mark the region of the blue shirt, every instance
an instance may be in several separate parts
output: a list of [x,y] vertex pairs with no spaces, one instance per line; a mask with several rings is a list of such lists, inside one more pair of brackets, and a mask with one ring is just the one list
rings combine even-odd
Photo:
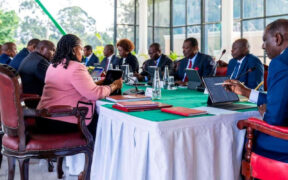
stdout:
[[3,53],[0,57],[0,63],[5,64],[9,65],[8,64],[10,63],[11,59],[8,55]]

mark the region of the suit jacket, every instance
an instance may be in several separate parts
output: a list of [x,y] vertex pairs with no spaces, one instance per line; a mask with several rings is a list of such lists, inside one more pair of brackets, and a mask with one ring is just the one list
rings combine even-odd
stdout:
[[[199,76],[201,77],[206,76],[211,76],[215,75],[215,63],[211,56],[198,52],[197,56],[192,67],[194,69],[198,69]],[[183,80],[185,74],[185,70],[187,66],[188,62],[188,59],[186,58],[183,59],[179,61],[178,69],[174,70],[176,71],[175,78],[177,80]]]
[[18,70],[19,67],[21,63],[28,54],[30,53],[27,48],[23,48],[13,59],[10,63],[9,66],[13,67],[14,69]]
[[47,59],[40,54],[36,52],[32,52],[24,59],[19,68],[18,71],[22,80],[23,90],[24,93],[28,93],[37,94],[41,96],[42,94],[46,72],[49,65],[50,64]]
[[[94,66],[94,63],[99,63],[99,60],[97,56],[93,53],[92,54],[92,55],[88,61],[89,62],[85,62],[86,66]],[[85,58],[84,59],[85,61]]]
[[[39,103],[37,109],[47,108],[51,106],[58,105],[68,105],[74,107],[76,107],[78,101],[90,102],[95,105],[96,100],[104,98],[110,94],[111,90],[110,86],[100,86],[96,85],[84,64],[74,61],[70,61],[66,70],[63,64],[59,64],[56,68],[51,64],[48,68],[46,75],[45,81],[45,85],[43,90],[43,94]],[[57,120],[77,124],[77,118],[73,117],[60,118],[58,116]],[[90,106],[89,107],[88,115],[86,117],[88,118],[92,116],[92,110]],[[88,124],[92,121],[87,119],[86,124]]]
[[[258,99],[258,105],[263,103],[267,102],[266,107],[266,112],[264,116],[264,120],[269,124],[279,126],[288,126],[288,98],[287,94],[288,84],[288,47],[282,54],[274,58],[271,62],[269,66],[267,84],[268,82],[268,86],[267,95],[260,93]],[[256,151],[258,154],[274,159],[286,162],[288,162],[288,141],[279,139],[265,134],[259,133],[256,140],[256,149],[262,149],[258,152]],[[283,158],[283,153],[287,156]],[[282,154],[277,154],[281,152]],[[265,150],[263,153],[263,149]]]
[[[264,79],[264,67],[260,60],[255,56],[251,54],[248,54],[243,60],[241,64],[240,68],[238,72],[239,81],[244,83],[246,87],[253,89],[257,87],[259,83],[261,83]],[[233,72],[238,60],[236,59],[231,59],[229,62],[227,72],[226,74],[229,78]],[[254,68],[253,67],[257,68],[253,71],[245,74],[250,68]],[[260,88],[259,90],[263,90],[263,86],[262,89]]]
[[[113,68],[114,70],[117,64],[118,66],[119,64],[119,58],[115,55],[113,55],[110,62],[112,64]],[[100,64],[101,68],[102,66],[104,70],[105,69],[107,60],[107,57],[105,57]]]
[[8,65],[11,61],[12,59],[7,55],[3,53],[3,54],[0,55],[0,63],[3,64],[7,64]]
[[[136,57],[130,53],[129,53],[127,57],[126,58],[125,64],[129,64],[130,68],[130,70],[133,72],[137,72],[138,74],[139,70],[139,65],[138,61]],[[121,58],[119,62],[119,66],[123,65],[123,58]]]
[[[160,73],[160,77],[162,77],[163,72],[164,74],[165,66],[167,65],[169,69],[169,75],[173,75],[173,61],[167,56],[163,54],[162,54],[157,67],[159,67]],[[149,80],[151,79],[151,75],[148,72],[148,67],[151,66],[156,66],[157,64],[158,63],[154,60],[151,59],[147,60],[143,63],[143,71],[140,73],[142,76],[146,76],[148,79]]]

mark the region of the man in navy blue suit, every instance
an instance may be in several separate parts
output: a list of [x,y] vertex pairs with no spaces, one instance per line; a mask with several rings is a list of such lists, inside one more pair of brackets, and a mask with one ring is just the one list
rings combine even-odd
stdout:
[[175,79],[179,81],[176,81],[177,84],[184,84],[189,80],[186,76],[185,69],[190,68],[192,68],[198,71],[200,77],[205,76],[211,76],[215,74],[215,63],[211,56],[204,54],[203,54],[199,52],[198,43],[196,39],[191,37],[191,38],[186,39],[183,44],[183,53],[185,57],[185,58],[179,61],[175,71]]
[[2,54],[0,56],[0,63],[4,64],[8,64],[10,63],[12,59],[17,53],[17,48],[15,43],[11,42],[7,42],[2,45]]
[[100,66],[104,68],[103,69],[107,72],[109,68],[109,65],[112,64],[113,69],[115,69],[117,64],[118,66],[119,64],[119,59],[114,53],[114,46],[111,44],[109,44],[105,46],[104,49],[103,53],[105,57],[102,61],[100,65]]
[[18,70],[18,69],[20,65],[23,60],[29,53],[34,51],[37,45],[40,41],[39,39],[31,39],[28,43],[26,48],[23,48],[13,59],[10,63],[9,66],[13,67],[14,69]]
[[[228,85],[224,85],[227,89],[241,95],[248,97],[252,101],[257,102],[260,111],[264,116],[263,120],[272,125],[281,126],[288,126],[288,98],[287,94],[288,84],[288,19],[279,19],[267,25],[263,37],[263,43],[262,47],[266,52],[267,56],[272,60],[269,66],[268,78],[267,81],[268,87],[267,94],[252,90],[246,87],[236,80],[227,80]],[[288,141],[273,137],[262,133],[258,133],[256,141],[255,152],[260,155],[283,162],[288,162]]]
[[253,89],[257,87],[263,80],[264,74],[264,69],[263,65],[259,59],[255,56],[249,53],[249,44],[247,40],[248,39],[238,39],[233,43],[231,53],[233,58],[229,62],[227,71],[226,75],[232,79],[236,79],[243,83],[249,88]]
[[92,50],[92,46],[91,45],[87,45],[85,46],[84,47],[84,57],[85,55],[84,61],[86,66],[94,66],[94,63],[99,63],[99,61],[98,57],[94,54]]

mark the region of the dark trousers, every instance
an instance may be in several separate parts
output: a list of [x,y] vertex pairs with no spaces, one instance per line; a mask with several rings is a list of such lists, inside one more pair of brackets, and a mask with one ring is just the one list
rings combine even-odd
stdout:
[[[35,126],[32,130],[41,133],[55,134],[59,133],[59,134],[63,133],[67,133],[79,131],[79,129],[78,124],[74,124],[66,122],[60,121],[44,118],[36,118],[36,121]],[[87,124],[87,127],[89,131],[93,137],[93,138],[95,142],[96,131],[98,119],[98,114],[95,112],[93,115],[92,120],[88,126]]]

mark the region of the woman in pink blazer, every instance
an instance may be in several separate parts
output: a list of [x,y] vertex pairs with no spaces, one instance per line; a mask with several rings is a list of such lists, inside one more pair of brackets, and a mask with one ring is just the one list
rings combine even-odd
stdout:
[[[95,101],[104,98],[117,89],[122,87],[122,80],[117,80],[108,86],[101,86],[94,82],[87,69],[81,62],[83,50],[80,39],[77,36],[70,34],[63,36],[57,44],[56,52],[51,64],[48,68],[46,74],[44,87],[42,96],[37,108],[37,109],[48,108],[55,105],[69,105],[73,107],[76,107],[78,101],[82,101],[93,104],[95,108]],[[52,129],[54,133],[77,131],[77,119],[74,117],[66,117],[64,118],[57,118],[57,120],[40,118],[36,120],[36,128],[43,132],[46,128],[50,133]],[[88,128],[93,136],[95,135],[97,119],[97,115],[90,105],[89,113],[86,118],[94,117],[86,121]]]

